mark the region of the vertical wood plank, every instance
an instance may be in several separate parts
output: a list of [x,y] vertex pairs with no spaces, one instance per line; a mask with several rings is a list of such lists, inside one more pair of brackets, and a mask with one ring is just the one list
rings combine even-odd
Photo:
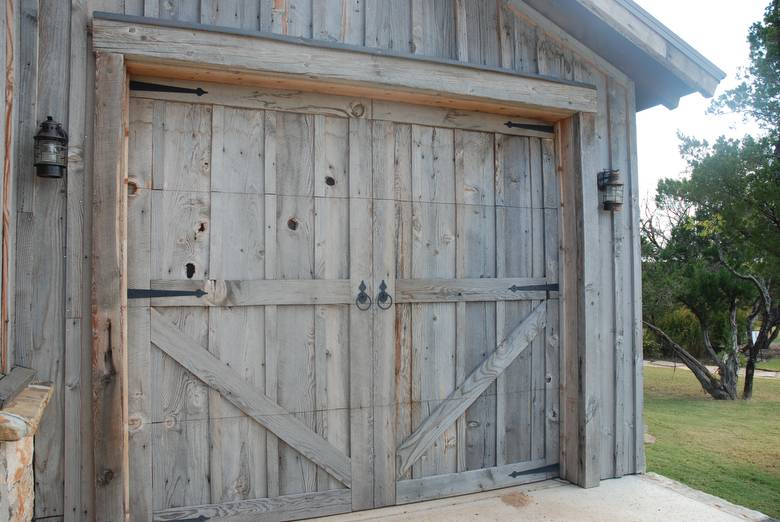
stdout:
[[200,0],[200,22],[204,24],[254,30],[260,29],[260,0]]
[[[560,458],[560,371],[559,300],[547,300],[547,317],[544,341],[545,345],[545,422],[546,420],[544,451],[545,459],[550,463],[558,462]],[[560,281],[560,270],[559,255],[561,247],[559,239],[560,187],[556,165],[554,140],[543,139],[542,144],[542,168],[544,199],[544,221],[545,231],[544,235],[545,277],[551,280]]]
[[128,472],[127,395],[127,332],[123,311],[126,306],[126,253],[123,240],[126,228],[126,185],[122,183],[123,169],[126,162],[125,138],[127,99],[127,85],[123,56],[98,53],[96,57],[96,110],[95,117],[93,219],[92,243],[93,273],[92,281],[93,295],[92,325],[93,357],[92,377],[93,387],[94,457],[96,477],[95,494],[96,520],[124,520],[129,508]]
[[[492,134],[460,131],[455,131],[455,165],[458,233],[457,238],[457,277],[478,278],[495,278],[496,257],[495,226],[494,138]],[[474,403],[458,421],[459,453],[459,471],[495,466],[495,385],[491,385]],[[457,386],[461,383],[496,347],[495,318],[495,303],[480,303],[458,303],[457,330]]]
[[[212,201],[210,187],[212,107],[155,101],[152,119],[152,186],[158,189],[151,192],[151,279],[209,279],[211,268],[211,247]],[[151,354],[152,410],[152,460],[153,510],[211,502],[211,488],[209,424],[210,410],[208,386],[155,346]],[[203,346],[209,346],[209,310],[204,308],[186,308],[168,307],[157,310]]]
[[178,21],[195,22],[200,22],[200,0],[158,0],[157,5],[156,17]]
[[211,106],[170,102],[166,102],[160,112],[156,114],[155,129],[155,164],[160,166],[154,171],[153,188],[160,190],[180,190],[206,192],[210,190],[211,115]]
[[[545,225],[542,146],[542,140],[538,138],[529,138],[529,156],[531,179],[531,241],[529,245],[532,252],[531,256],[530,275],[534,277],[544,277],[546,268],[545,249],[545,237],[546,229]],[[530,431],[531,451],[530,456],[532,460],[543,459],[545,455],[545,351],[545,338],[539,334],[533,341],[530,348],[531,360],[531,406]],[[534,308],[538,303],[533,301],[530,307]]]
[[[31,279],[22,286],[31,292],[30,308],[23,304],[18,309],[29,318],[31,344],[19,345],[22,349],[30,348],[29,352],[16,352],[20,359],[27,359],[26,365],[36,369],[38,378],[52,382],[56,391],[50,401],[36,434],[35,472],[37,501],[34,515],[40,517],[64,514],[64,489],[49,484],[61,484],[65,476],[64,426],[65,373],[64,362],[66,355],[63,350],[66,330],[64,264],[60,255],[48,255],[64,252],[66,236],[65,221],[66,215],[65,200],[62,196],[66,186],[64,179],[46,181],[35,177],[29,155],[21,159],[19,164],[31,178],[28,182],[21,175],[17,179],[20,186],[29,185],[31,199],[25,203],[32,211],[32,227],[19,232],[31,235],[32,250],[30,257],[24,260],[30,269],[23,274]],[[37,88],[33,90],[36,99],[29,124],[35,127],[50,114],[67,127],[68,115],[68,99],[65,92],[48,80],[51,76],[68,80],[70,52],[69,54],[70,10],[69,5],[41,2],[37,7],[37,44]],[[22,140],[32,146],[34,132],[18,136]]]
[[263,168],[265,160],[264,149],[264,112],[227,107],[215,106],[212,115],[213,123],[211,134],[211,190],[218,192],[231,192],[249,194],[262,194],[264,190]]
[[[134,517],[138,519],[150,518],[153,508],[151,451],[152,447],[152,411],[153,397],[150,371],[151,361],[149,299],[128,301],[128,405],[129,459],[132,464],[130,476],[130,503]],[[133,288],[150,288],[151,272],[151,192],[153,115],[155,102],[130,98],[128,160],[128,179],[134,190],[128,190],[128,221],[127,232],[128,254],[128,287]]]
[[[277,239],[276,168],[276,114],[267,110],[264,115],[264,150],[265,234],[264,238],[265,250],[265,279],[277,279]],[[265,316],[265,393],[272,400],[277,401],[277,361],[279,349],[277,330],[277,306],[266,306],[264,310]],[[269,497],[279,496],[279,441],[275,435],[268,433],[266,443],[266,481],[267,493]]]
[[[246,417],[215,390],[209,389],[209,420],[211,500],[215,503],[238,500],[266,497],[266,431],[254,421]],[[210,273],[213,279],[234,280],[261,279],[265,272],[265,253],[264,248],[265,222],[264,196],[260,194],[224,193],[213,192],[211,196]],[[246,307],[228,308],[214,307],[209,310],[209,351],[242,375],[246,381],[261,389],[265,386],[264,310],[260,307]],[[247,160],[248,165],[233,165],[237,172],[252,172],[257,176],[255,154],[238,155]],[[221,147],[212,145],[212,187],[218,174],[216,166],[226,163],[215,159],[222,155]],[[256,132],[262,137],[262,114],[259,123],[261,130]],[[214,107],[215,120],[220,108]]]
[[499,27],[498,2],[494,0],[470,0],[466,1],[457,1],[458,29],[457,34],[458,38],[459,60],[468,63],[481,65],[500,66],[501,62],[499,48]]
[[[347,279],[349,275],[349,231],[345,224],[349,224],[348,181],[348,120],[317,115],[314,121],[314,149],[315,233],[314,274],[315,279]],[[348,348],[349,328],[348,307],[343,305],[317,305],[315,309],[315,336],[316,422],[317,432],[346,454],[349,454],[349,361]],[[318,490],[322,491],[344,487],[338,481],[332,478],[323,469],[317,469]]]
[[365,46],[372,48],[390,49],[399,52],[410,52],[412,40],[411,35],[411,0],[397,0],[390,2],[383,0],[365,0],[364,10],[365,14]]
[[[496,221],[497,277],[530,277],[533,269],[534,255],[532,207],[531,151],[528,138],[499,135],[496,140]],[[497,465],[524,461],[531,458],[531,413],[532,385],[531,350],[527,350],[516,359],[497,380]],[[530,302],[496,302],[497,310],[496,338],[499,343],[517,322],[531,311]]]
[[[276,180],[278,193],[276,210],[277,274],[279,279],[309,280],[314,277],[315,236],[314,175],[314,116],[277,112],[276,131]],[[286,306],[277,308],[276,324],[279,347],[276,357],[278,403],[303,421],[310,428],[315,429],[316,388],[315,359],[315,315],[313,306]],[[317,491],[317,470],[314,464],[281,440],[279,446],[279,491],[281,495]]]
[[[151,367],[152,395],[155,399],[152,406],[152,464],[153,510],[202,504],[211,502],[211,490],[209,482],[209,417],[208,386],[156,347],[152,352]],[[180,330],[203,346],[208,344],[208,311],[200,308],[171,308],[155,308]],[[160,276],[159,267],[165,266],[154,262],[152,276],[156,278]],[[151,226],[156,227],[159,222],[153,217]]]
[[455,37],[455,3],[450,0],[412,0],[411,8],[412,50],[415,54],[445,58],[457,59],[457,43]]
[[595,240],[598,207],[595,183],[588,183],[583,173],[598,171],[595,162],[595,116],[582,114],[560,123],[558,133],[562,173],[562,189],[564,264],[562,281],[563,313],[568,319],[562,323],[563,355],[562,390],[565,396],[561,460],[563,477],[584,487],[597,487],[600,477],[601,441],[600,436],[601,416],[598,389],[599,371],[597,365],[597,306],[599,302],[597,291],[593,286],[598,268],[597,255],[590,251]]
[[500,37],[501,47],[501,63],[503,67],[526,73],[536,73],[540,71],[538,62],[537,43],[537,26],[526,18],[523,13],[514,2],[506,1],[501,1],[501,6],[499,10]]
[[628,472],[639,473],[645,472],[643,397],[643,358],[642,299],[641,254],[639,224],[640,220],[637,147],[635,91],[633,84],[627,91],[627,114],[630,184],[629,192],[630,200],[630,214],[627,218],[627,225],[630,229],[629,242],[630,256],[629,267],[631,292],[627,292],[625,297],[631,300],[630,326],[631,346],[628,350],[632,366],[633,389],[629,388],[633,397],[633,437],[634,459]]
[[559,45],[558,42],[544,32],[537,31],[537,64],[539,73],[561,79],[572,80],[574,76],[572,60],[572,51]]
[[[395,164],[394,172],[395,232],[391,240],[395,242],[396,257],[395,266],[396,278],[411,278],[412,230],[411,189],[411,149],[412,145],[411,126],[396,124],[394,148]],[[395,370],[395,404],[396,440],[401,441],[412,432],[412,376],[411,372],[412,358],[412,333],[411,328],[412,304],[395,305],[396,311]],[[412,478],[410,469],[404,475],[396,478],[401,479]]]
[[314,39],[346,43],[360,46],[364,45],[364,0],[317,0],[312,3],[313,35]]
[[[349,353],[350,357],[350,430],[352,473],[352,510],[368,509],[374,506],[373,453],[373,406],[372,401],[373,379],[373,348],[372,344],[373,314],[351,305],[349,318],[350,326]],[[370,122],[362,119],[349,119],[349,168],[350,208],[349,212],[350,234],[350,275],[351,285],[355,292],[362,281],[366,282],[368,295],[376,296],[371,261],[373,246],[371,224],[365,217],[372,215],[372,204],[373,186],[371,176],[371,144],[372,140]]]
[[70,44],[69,53],[70,63],[68,109],[68,176],[66,180],[65,253],[65,342],[63,348],[65,354],[63,399],[65,424],[63,428],[63,445],[65,449],[63,489],[63,517],[66,522],[74,521],[86,515],[83,499],[88,498],[91,485],[85,480],[83,463],[91,461],[88,455],[91,441],[84,428],[89,417],[89,408],[84,408],[85,397],[89,397],[89,382],[84,348],[89,339],[85,301],[90,297],[85,288],[86,273],[84,259],[85,208],[84,203],[85,179],[86,94],[89,90],[87,86],[86,71],[87,23],[82,2],[76,1],[71,3],[70,24]]
[[[384,310],[378,307],[374,307],[373,340],[374,360],[373,364],[374,384],[373,394],[374,428],[374,497],[375,507],[395,505],[395,449],[397,445],[395,434],[395,410],[393,406],[395,395],[395,359],[396,311],[394,307]],[[396,270],[396,242],[394,237],[397,232],[395,193],[396,126],[388,122],[376,121],[372,124],[373,214],[373,273],[375,284],[385,281],[389,295],[395,296]]]
[[[631,378],[633,371],[633,365],[630,357],[625,357],[624,334],[624,309],[631,306],[624,299],[624,288],[630,289],[632,281],[625,271],[626,262],[625,249],[626,217],[630,212],[611,212],[613,289],[614,309],[612,328],[614,335],[614,411],[614,435],[613,470],[614,476],[622,476],[630,466],[630,453],[633,448],[633,423],[631,417],[626,415],[627,406],[632,407],[634,402],[625,400],[632,396]],[[628,157],[628,124],[625,92],[612,81],[608,83],[610,168],[619,169],[626,176],[630,176]]]
[[[453,131],[448,129],[412,126],[412,221],[413,225],[412,260],[412,277],[455,277],[455,191]],[[455,387],[455,321],[456,311],[454,303],[414,303],[412,307],[412,419],[415,429],[442,400],[446,399]],[[413,468],[415,478],[457,471],[456,429],[452,427],[420,458]]]
[[286,34],[306,38],[312,38],[312,34],[313,20],[312,16],[313,12],[313,0],[283,0],[286,8]]
[[[597,231],[593,240],[598,242],[593,246],[598,253],[600,269],[594,282],[599,290],[598,334],[599,338],[595,355],[601,372],[610,378],[600,379],[598,392],[601,403],[602,445],[609,450],[601,452],[601,473],[603,477],[615,476],[615,459],[614,454],[618,446],[615,418],[617,397],[615,388],[616,366],[614,337],[615,327],[614,320],[617,304],[614,298],[615,291],[613,246],[612,235],[612,216],[609,212],[597,211],[594,225]],[[573,63],[574,80],[590,83],[597,86],[600,110],[595,116],[596,131],[593,154],[598,171],[611,163],[608,86],[606,77],[588,64],[575,59]]]

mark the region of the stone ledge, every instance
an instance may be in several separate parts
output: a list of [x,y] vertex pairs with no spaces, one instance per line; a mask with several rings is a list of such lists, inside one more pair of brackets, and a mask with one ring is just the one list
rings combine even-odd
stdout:
[[39,426],[42,415],[53,393],[53,387],[47,384],[30,384],[10,401],[5,406],[0,412],[0,441],[17,441],[35,434]]

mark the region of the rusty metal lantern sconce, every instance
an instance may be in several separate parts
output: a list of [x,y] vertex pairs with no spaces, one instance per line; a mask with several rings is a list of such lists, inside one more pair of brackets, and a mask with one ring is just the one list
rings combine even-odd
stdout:
[[620,170],[607,169],[598,173],[598,186],[602,208],[606,211],[619,211],[623,203],[623,184],[621,181]]
[[67,170],[67,154],[68,136],[61,123],[54,121],[52,116],[47,116],[46,120],[42,122],[38,131],[34,138],[35,143],[34,148],[34,164],[36,168],[36,175],[39,177],[50,178],[62,178]]

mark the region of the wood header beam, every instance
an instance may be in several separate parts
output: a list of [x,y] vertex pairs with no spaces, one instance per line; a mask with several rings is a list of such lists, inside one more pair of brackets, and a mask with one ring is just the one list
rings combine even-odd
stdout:
[[468,66],[456,62],[369,51],[342,45],[320,45],[312,41],[243,31],[219,30],[196,24],[167,23],[136,17],[102,15],[93,19],[93,45],[96,52],[115,53],[125,56],[129,73],[172,78],[257,85],[356,96],[504,114],[515,114],[551,121],[558,121],[579,112],[597,112],[596,87],[539,76],[522,75],[494,68]]

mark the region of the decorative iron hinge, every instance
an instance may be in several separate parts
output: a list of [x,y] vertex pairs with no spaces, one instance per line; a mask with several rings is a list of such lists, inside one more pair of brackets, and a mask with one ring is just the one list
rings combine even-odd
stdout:
[[533,285],[521,286],[513,285],[508,289],[513,292],[526,291],[540,291],[553,292],[559,290],[559,286],[556,282],[555,284]]
[[554,127],[552,126],[535,124],[517,123],[508,120],[505,124],[508,128],[516,128],[547,133],[554,133]]
[[209,92],[199,87],[197,88],[190,88],[175,86],[151,83],[136,81],[130,81],[129,86],[130,90],[153,92],[166,92],[175,93],[194,94],[199,97]]
[[167,297],[177,297],[192,296],[200,298],[208,293],[201,289],[189,291],[191,290],[175,290],[153,289],[128,289],[127,294],[128,299],[154,298]]
[[507,476],[514,478],[518,478],[518,477],[543,473],[553,472],[558,470],[559,466],[558,464],[555,464],[529,470],[521,471],[514,471]]

